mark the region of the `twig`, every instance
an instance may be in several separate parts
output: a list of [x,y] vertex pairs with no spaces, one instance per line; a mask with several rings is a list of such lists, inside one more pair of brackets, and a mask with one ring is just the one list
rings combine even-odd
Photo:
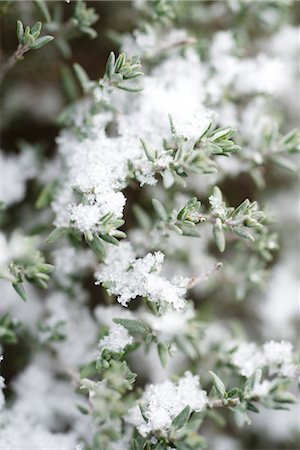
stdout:
[[6,75],[19,60],[23,59],[24,55],[29,49],[29,47],[21,44],[19,44],[16,51],[13,54],[9,59],[5,62],[0,70],[0,81],[1,83],[4,79]]

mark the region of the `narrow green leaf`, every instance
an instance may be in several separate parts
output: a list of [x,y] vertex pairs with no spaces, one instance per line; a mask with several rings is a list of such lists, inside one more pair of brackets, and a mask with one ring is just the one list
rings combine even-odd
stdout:
[[13,286],[16,291],[22,299],[22,300],[27,301],[27,297],[23,284],[20,282],[17,281],[12,283]]
[[91,248],[99,257],[104,258],[106,253],[105,250],[104,244],[103,243],[99,236],[93,236],[93,239],[91,240],[87,239],[86,241]]
[[42,189],[36,201],[35,206],[37,209],[41,209],[49,205],[53,198],[55,185],[54,183],[47,183]]
[[222,223],[220,219],[218,218],[217,217],[216,222],[213,227],[213,236],[218,249],[220,252],[224,252],[226,244],[224,231],[223,230]]
[[39,35],[41,31],[42,27],[42,23],[40,21],[36,22],[31,28],[31,32],[30,30],[31,36],[32,34],[34,38],[37,38]]
[[73,66],[74,70],[78,80],[80,83],[81,87],[85,90],[86,87],[90,80],[86,72],[82,67],[82,66],[77,63],[76,62]]
[[255,241],[255,239],[253,235],[244,227],[232,227],[232,231],[237,235],[242,238],[247,239],[253,242]]
[[49,11],[46,1],[42,0],[35,0],[35,2],[37,6],[43,15],[46,21],[46,22],[50,22],[51,20],[50,12]]
[[297,166],[292,162],[286,158],[278,156],[273,156],[271,159],[275,164],[284,169],[289,171],[294,172],[297,170]]
[[189,419],[191,414],[191,410],[190,406],[186,406],[172,421],[171,425],[177,430],[178,430],[184,427],[187,423]]
[[161,342],[160,341],[157,345],[157,349],[160,360],[163,367],[165,368],[167,364],[169,355],[168,348],[169,347],[165,344]]
[[216,390],[217,393],[220,398],[223,399],[226,392],[226,389],[224,384],[220,378],[214,372],[210,371],[209,370],[210,377],[211,375],[213,385]]
[[38,49],[50,42],[54,39],[54,37],[49,35],[45,35],[47,36],[44,36],[35,40],[35,43],[31,45],[30,46],[31,49]]
[[259,409],[254,405],[252,403],[248,403],[247,405],[247,409],[252,412],[257,413],[259,413]]
[[156,199],[152,199],[152,203],[155,211],[157,215],[163,222],[167,222],[168,218],[168,215],[163,205]]
[[150,332],[149,328],[142,323],[142,322],[130,319],[116,318],[115,317],[114,322],[121,325],[127,329],[131,335],[135,336],[140,335],[140,336],[144,336]]
[[139,448],[137,440],[133,439],[132,438],[130,445],[130,450],[139,450]]
[[21,45],[23,42],[24,32],[24,28],[23,23],[19,20],[17,20],[17,35],[18,41]]
[[111,51],[108,58],[106,65],[105,73],[109,80],[111,78],[115,71],[115,55],[113,51]]
[[117,246],[119,245],[119,241],[114,237],[109,235],[110,234],[99,234],[99,237],[105,241],[112,244]]
[[119,83],[117,86],[118,89],[124,90],[128,92],[132,92],[137,93],[143,91],[143,87],[136,85],[130,85],[123,83]]
[[52,244],[64,236],[69,230],[67,227],[57,227],[59,228],[55,228],[48,236],[46,240],[46,241],[48,244]]
[[152,226],[152,223],[150,218],[146,212],[137,204],[134,204],[133,207],[133,212],[136,218],[139,225],[139,226],[148,231],[151,230]]

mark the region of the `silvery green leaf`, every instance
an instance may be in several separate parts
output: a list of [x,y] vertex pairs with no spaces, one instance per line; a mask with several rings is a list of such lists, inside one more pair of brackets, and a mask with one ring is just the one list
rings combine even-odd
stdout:
[[67,227],[57,227],[49,234],[46,240],[46,241],[48,244],[52,244],[65,235],[69,230]]
[[136,320],[119,318],[114,318],[114,322],[121,325],[126,328],[129,332],[131,334],[134,336],[139,335],[144,336],[149,333],[149,328],[146,326],[141,322]]
[[247,405],[247,409],[252,412],[257,413],[259,413],[259,409],[252,403],[249,402]]
[[25,45],[32,49],[32,47],[33,49],[36,41],[34,37],[30,34],[28,34],[25,41]]
[[168,215],[164,207],[159,200],[155,199],[152,199],[152,203],[155,211],[157,215],[163,222],[167,222],[168,218]]
[[119,54],[115,64],[115,72],[117,72],[118,73],[121,68],[125,63],[126,61],[126,57],[125,52],[124,54],[123,52]]
[[117,246],[119,245],[119,241],[113,236],[111,236],[108,234],[99,234],[99,237],[105,241],[112,244]]
[[232,227],[232,231],[237,235],[242,238],[247,239],[253,242],[255,241],[255,239],[253,235],[244,227]]
[[17,20],[17,35],[18,41],[20,44],[23,43],[24,32],[24,28],[23,23],[19,20]]
[[174,177],[171,171],[169,170],[165,170],[162,174],[164,188],[169,189],[174,183]]
[[225,235],[223,229],[221,220],[218,218],[217,217],[216,222],[213,227],[213,233],[214,239],[218,249],[220,252],[224,252],[226,243],[225,239]]
[[279,156],[272,156],[271,160],[277,165],[282,168],[288,170],[292,172],[294,172],[297,170],[297,166],[291,161],[286,158]]
[[163,367],[165,368],[167,364],[169,356],[168,348],[167,344],[160,342],[157,345],[157,349],[160,360]]
[[27,297],[23,284],[20,282],[16,281],[12,283],[12,285],[21,298],[25,301],[27,301]]
[[133,206],[133,212],[135,216],[140,227],[141,227],[146,230],[151,230],[152,226],[152,223],[150,218],[148,214],[137,204],[136,204],[134,205]]
[[119,83],[116,87],[122,90],[126,90],[125,91],[137,93],[142,91],[143,89],[143,87],[136,85],[130,85],[122,83]]
[[87,239],[86,241],[91,248],[96,254],[102,258],[104,258],[106,253],[105,250],[104,244],[103,243],[99,236],[93,236],[93,239],[91,240]]
[[73,66],[74,70],[82,88],[85,89],[89,82],[90,81],[88,76],[86,72],[82,67],[82,66],[77,63],[76,62]]
[[50,42],[54,39],[54,37],[49,35],[45,35],[47,36],[44,36],[35,40],[35,42],[29,47],[32,49],[38,49]]
[[115,70],[115,56],[114,52],[111,51],[108,58],[106,65],[105,73],[108,78],[110,79],[113,74],[114,74]]
[[184,427],[187,423],[189,419],[191,414],[191,410],[190,406],[186,406],[172,421],[171,426],[177,430],[178,430]]
[[213,385],[215,388],[218,395],[221,399],[223,398],[226,392],[226,389],[224,384],[220,378],[214,372],[210,371],[209,372],[209,373],[212,379]]
[[42,0],[35,0],[36,5],[37,5],[44,17],[46,21],[46,22],[50,22],[51,20],[50,12],[49,11],[46,1]]
[[33,37],[36,38],[38,37],[41,31],[42,27],[42,23],[39,21],[37,22],[36,23],[36,24],[31,27],[31,31],[30,32]]

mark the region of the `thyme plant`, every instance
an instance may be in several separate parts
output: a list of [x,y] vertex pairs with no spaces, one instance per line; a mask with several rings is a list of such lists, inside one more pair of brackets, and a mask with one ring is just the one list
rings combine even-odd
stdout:
[[[296,449],[293,409],[300,372],[292,320],[277,316],[281,329],[276,331],[260,305],[267,301],[272,310],[272,286],[280,286],[273,275],[285,262],[286,249],[295,254],[294,228],[297,220],[292,205],[300,144],[300,132],[295,128],[300,111],[294,93],[299,87],[296,67],[299,38],[293,13],[297,2],[266,1],[187,2],[163,0],[123,2],[125,26],[116,8],[106,2],[36,2],[4,2],[3,18],[17,16],[15,42],[17,49],[2,64],[3,113],[11,111],[4,93],[24,63],[34,65],[33,49],[53,67],[58,60],[62,66],[62,85],[70,101],[60,102],[49,122],[56,116],[57,136],[47,152],[44,142],[29,138],[17,141],[17,152],[1,152],[1,169],[4,178],[1,206],[2,220],[0,274],[2,281],[0,316],[0,345],[3,374],[0,378],[0,443],[4,450],[181,450]],[[103,36],[111,36],[111,50],[106,52],[103,64],[91,71],[78,56],[77,42],[98,36],[101,48]],[[273,421],[270,410],[284,410],[290,421],[289,438],[261,432],[256,414]],[[114,13],[109,33],[101,28],[102,12],[111,7]],[[46,108],[42,96],[30,108]],[[14,114],[3,125],[4,135]]]

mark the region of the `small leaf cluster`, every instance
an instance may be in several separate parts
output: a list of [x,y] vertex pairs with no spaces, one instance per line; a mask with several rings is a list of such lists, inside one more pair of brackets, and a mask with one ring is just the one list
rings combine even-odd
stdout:
[[265,214],[259,210],[257,202],[251,202],[247,199],[242,202],[237,208],[227,207],[223,199],[222,193],[218,187],[214,187],[213,193],[209,198],[212,215],[215,218],[215,222],[213,228],[213,236],[219,251],[223,252],[225,249],[225,236],[224,231],[231,231],[241,238],[247,239],[253,242],[255,241],[255,237],[250,230],[261,231],[263,227],[262,223],[265,218]]
[[151,2],[149,2],[150,7],[151,5],[153,19],[157,21],[160,21],[165,24],[168,24],[173,21],[176,17],[174,1],[168,0],[154,0]]
[[47,283],[51,277],[49,276],[53,271],[55,266],[43,262],[44,260],[40,253],[40,261],[36,263],[23,264],[22,262],[11,262],[9,265],[9,271],[12,277],[12,285],[16,291],[25,302],[27,297],[23,283],[25,280],[32,284],[45,289],[47,288]]
[[196,225],[204,219],[200,212],[201,202],[195,197],[187,201],[185,205],[178,209],[174,209],[168,214],[164,206],[156,199],[152,199],[152,203],[157,216],[163,224],[164,227],[168,230],[172,230],[176,232],[181,235],[197,237],[201,236],[195,228]]
[[17,342],[18,340],[18,336],[17,336],[19,328],[20,328],[21,324],[17,319],[11,317],[10,314],[6,314],[0,317],[0,344],[13,344]]
[[287,390],[290,380],[279,378],[275,379],[270,382],[269,394],[265,398],[264,396],[260,397],[254,392],[254,388],[261,382],[262,376],[262,369],[257,369],[246,381],[241,388],[237,387],[231,389],[227,392],[225,385],[218,375],[211,371],[210,374],[212,380],[214,391],[220,400],[220,404],[218,401],[211,401],[211,407],[218,406],[228,407],[234,414],[237,425],[241,427],[251,423],[248,412],[259,413],[259,410],[254,403],[259,403],[267,408],[274,409],[289,409],[291,405],[296,402],[296,398],[289,392]]
[[[103,258],[106,254],[104,242],[106,242],[117,246],[119,243],[118,239],[122,239],[126,237],[126,234],[117,228],[122,226],[124,223],[124,219],[116,219],[112,213],[106,213],[99,221],[97,228],[97,233],[93,234],[90,230],[84,234],[85,241],[99,257]],[[70,227],[57,227],[47,236],[47,244],[53,244],[65,235],[68,235],[74,238],[78,241],[82,241],[82,236],[80,232],[74,228]]]
[[[297,166],[287,158],[288,155],[298,153],[300,152],[300,131],[295,129],[285,135],[278,138],[276,144],[271,146],[276,148],[271,152],[269,157],[270,161],[285,169],[293,172],[297,170]],[[270,142],[268,142],[264,145],[269,144],[270,146]],[[269,141],[273,138],[269,138],[268,141]]]
[[[172,357],[174,345],[172,345],[172,342],[159,342],[155,332],[149,328],[150,327],[141,321],[130,319],[116,318],[118,319],[114,319],[114,322],[121,325],[125,327],[131,335],[138,339],[145,344],[147,350],[151,344],[156,343],[157,351],[162,367],[166,367],[169,357]],[[133,345],[131,348],[135,348]]]
[[100,86],[108,85],[108,86],[131,92],[140,92],[143,88],[135,84],[127,83],[131,80],[139,77],[143,75],[143,72],[139,69],[141,69],[141,65],[140,60],[138,56],[134,56],[131,58],[127,59],[125,53],[120,53],[116,59],[114,52],[111,51],[108,58],[106,65],[105,74],[104,78],[100,82]]
[[[203,421],[205,414],[204,412],[196,412],[191,410],[190,406],[185,406],[172,421],[168,432],[151,438],[143,438],[137,434],[132,440],[130,450],[167,450],[171,449],[184,450],[192,450],[197,449],[201,450],[206,448],[206,441],[198,432],[198,430]],[[140,405],[140,411],[146,422],[148,420],[143,411],[142,407]]]
[[57,320],[54,324],[50,324],[41,322],[38,325],[38,329],[40,333],[42,342],[44,343],[47,342],[54,342],[63,341],[66,337],[64,330],[65,321],[61,320]]
[[45,45],[54,39],[54,37],[50,35],[39,37],[42,29],[42,22],[36,22],[32,27],[26,26],[25,29],[22,22],[19,19],[17,22],[17,36],[19,44],[19,50],[15,54],[16,59],[22,59],[25,52],[31,49],[38,49]]
[[[162,151],[151,147],[145,141],[141,139],[141,143],[145,153],[153,168],[154,172],[158,173],[162,176],[164,187],[168,190],[174,183],[186,187],[185,179],[190,172],[195,173],[208,174],[217,172],[217,165],[214,159],[217,156],[228,156],[240,150],[240,147],[232,141],[232,137],[236,134],[236,130],[229,128],[218,128],[214,129],[214,125],[210,123],[203,133],[199,137],[197,140],[193,139],[188,139],[181,135],[178,135],[175,126],[170,116],[170,123],[172,135],[171,139],[164,139]],[[167,166],[164,160],[168,160]]]
[[94,8],[86,6],[88,5],[82,0],[77,0],[76,4],[75,9],[74,17],[71,18],[72,22],[75,26],[80,32],[85,34],[94,39],[97,35],[97,33],[91,26],[96,23],[99,17],[96,13]]

